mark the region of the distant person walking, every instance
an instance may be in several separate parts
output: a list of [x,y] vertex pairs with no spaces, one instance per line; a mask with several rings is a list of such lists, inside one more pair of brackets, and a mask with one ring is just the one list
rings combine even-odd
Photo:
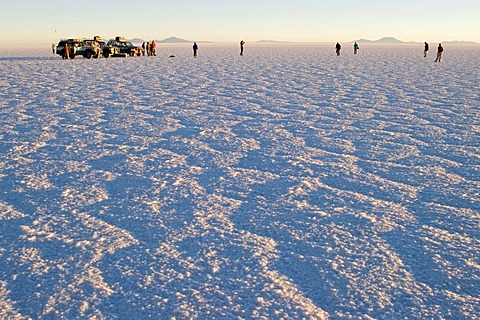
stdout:
[[195,41],[193,45],[192,49],[193,48],[194,57],[195,59],[198,55],[198,46],[196,42]]
[[354,54],[357,54],[357,51],[359,50],[359,46],[356,41],[354,44]]
[[437,56],[435,61],[433,62],[441,62],[442,57],[444,49],[440,43],[437,50]]
[[56,48],[55,44],[52,44],[51,46],[52,50],[52,54],[55,54],[55,48]]
[[240,43],[240,55],[243,56],[244,50],[245,41],[243,40],[241,40]]
[[145,56],[146,50],[146,45],[144,41],[142,44],[142,55]]
[[337,56],[340,56],[341,45],[337,42],[335,48],[336,48],[336,52]]
[[424,57],[427,57],[429,49],[429,44],[426,42],[424,42]]

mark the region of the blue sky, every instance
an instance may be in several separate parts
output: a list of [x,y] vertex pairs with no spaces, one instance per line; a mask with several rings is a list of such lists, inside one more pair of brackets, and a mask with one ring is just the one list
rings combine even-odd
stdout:
[[239,38],[251,42],[264,39],[292,41],[310,41],[315,42],[350,41],[361,38],[376,39],[385,36],[393,36],[405,41],[421,41],[468,40],[480,42],[480,0],[402,0],[398,1],[358,0],[337,0],[333,1],[311,0],[242,0],[232,1],[210,0],[206,1],[188,0],[129,0],[106,1],[96,0],[61,1],[55,0],[0,0],[0,44],[50,43],[66,37],[90,37],[98,34],[106,38],[122,35],[128,38],[161,39],[173,36],[200,41],[238,42]]

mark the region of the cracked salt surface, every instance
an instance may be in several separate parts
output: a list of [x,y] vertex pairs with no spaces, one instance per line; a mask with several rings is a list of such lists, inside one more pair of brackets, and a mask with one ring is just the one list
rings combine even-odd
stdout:
[[159,47],[159,57],[62,61],[38,49],[1,51],[0,55],[0,318],[44,318],[315,318],[480,318],[480,135],[479,56],[477,47],[448,47],[441,65],[423,58],[421,48],[366,46],[360,55],[335,56],[330,47],[250,45],[245,57],[238,57],[236,46],[203,45],[200,57],[192,60],[189,47],[171,46]]

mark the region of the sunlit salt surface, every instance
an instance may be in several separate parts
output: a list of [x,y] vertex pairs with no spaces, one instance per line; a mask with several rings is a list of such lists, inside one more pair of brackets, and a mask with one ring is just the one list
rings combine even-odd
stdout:
[[442,63],[433,63],[433,52],[423,59],[423,46],[361,46],[359,56],[345,43],[340,57],[335,56],[334,45],[248,45],[242,58],[236,45],[200,45],[199,57],[193,60],[191,46],[158,46],[158,57],[62,60],[46,48],[5,48],[0,53],[0,317],[12,319],[41,318],[152,318],[203,319],[266,318],[270,319],[339,318],[471,319],[480,317],[480,144],[479,47],[446,47]]

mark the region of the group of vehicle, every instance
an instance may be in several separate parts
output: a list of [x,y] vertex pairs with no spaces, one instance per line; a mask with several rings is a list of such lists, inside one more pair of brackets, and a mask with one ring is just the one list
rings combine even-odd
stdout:
[[[141,56],[143,50],[142,48],[134,45],[130,42],[119,36],[106,42],[100,36],[96,36],[91,39],[65,39],[61,40],[56,47],[56,53],[64,58],[74,59],[77,56],[82,56],[87,59],[95,58],[99,58],[101,54],[104,58],[114,57]],[[68,45],[68,58],[65,54],[65,47]]]

